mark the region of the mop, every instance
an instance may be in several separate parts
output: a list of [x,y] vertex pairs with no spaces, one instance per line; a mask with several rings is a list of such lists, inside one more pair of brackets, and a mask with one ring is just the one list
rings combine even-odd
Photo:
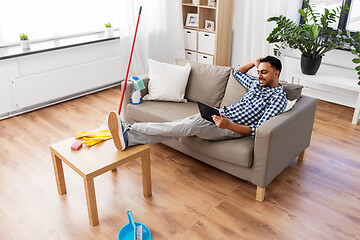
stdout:
[[132,47],[128,64],[127,71],[125,79],[124,88],[123,86],[122,92],[121,99],[119,107],[118,114],[120,115],[121,110],[124,96],[125,91],[127,84],[128,76],[130,68],[133,52],[136,38],[137,34],[138,27],[141,13],[142,9],[142,6],[140,6],[138,17],[137,23],[136,25],[134,37],[132,45]]
[[[94,145],[100,142],[105,141],[112,138],[111,135],[109,128],[105,130],[89,132],[80,132],[75,135],[77,139],[81,138],[84,140],[86,140],[82,143],[89,147]],[[120,115],[124,97],[125,91],[127,84],[128,76],[130,68],[133,52],[135,44],[140,17],[142,9],[142,6],[140,6],[135,32],[133,41],[130,55],[128,64],[127,69],[124,85],[122,92],[118,113]],[[71,147],[72,150],[77,150],[81,147],[81,142],[75,142],[76,148]]]
[[[151,235],[149,230],[144,224],[137,222],[136,223],[133,219],[132,213],[133,212],[129,211],[127,213],[129,221],[129,224],[123,226],[119,232],[118,237],[119,240],[151,240]],[[120,115],[121,110],[125,91],[127,84],[128,76],[132,58],[138,27],[141,13],[142,7],[140,7],[137,23],[134,36],[131,52],[127,70],[124,86],[122,90],[122,94],[119,107],[118,114]]]

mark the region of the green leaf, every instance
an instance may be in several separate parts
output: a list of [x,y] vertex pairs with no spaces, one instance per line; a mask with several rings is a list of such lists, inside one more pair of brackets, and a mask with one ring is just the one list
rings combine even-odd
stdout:
[[355,70],[360,71],[360,66],[356,66],[358,67],[355,67]]
[[360,32],[356,32],[353,36],[353,39],[355,39],[359,38]]
[[357,53],[360,53],[360,46],[359,44],[356,48]]
[[360,85],[360,81],[359,80],[358,85]]
[[305,14],[303,9],[299,9],[298,12],[302,15],[300,16],[305,17]]
[[329,15],[329,11],[326,7],[325,10],[325,15]]
[[360,58],[356,58],[352,59],[352,62],[355,63],[360,63]]

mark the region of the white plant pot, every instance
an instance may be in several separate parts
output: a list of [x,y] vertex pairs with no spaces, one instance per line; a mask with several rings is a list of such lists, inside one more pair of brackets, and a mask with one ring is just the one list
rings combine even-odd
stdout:
[[21,39],[20,44],[23,50],[31,49],[30,48],[30,41],[28,40],[22,40]]
[[113,35],[113,28],[111,27],[105,27],[105,37],[112,37]]

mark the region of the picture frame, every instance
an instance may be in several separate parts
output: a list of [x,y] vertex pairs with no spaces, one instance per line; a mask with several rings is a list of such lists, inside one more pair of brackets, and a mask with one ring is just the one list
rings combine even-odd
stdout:
[[194,13],[188,13],[187,16],[186,22],[186,26],[193,27],[198,27],[198,14]]
[[205,29],[212,31],[214,31],[215,27],[215,22],[209,20],[205,20]]
[[216,7],[216,0],[208,0],[208,6],[215,7]]

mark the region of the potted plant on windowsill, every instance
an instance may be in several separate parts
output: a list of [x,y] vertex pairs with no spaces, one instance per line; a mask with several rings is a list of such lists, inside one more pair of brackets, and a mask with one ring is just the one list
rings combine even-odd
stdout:
[[109,21],[109,23],[105,23],[105,37],[112,37],[113,35],[113,29],[110,23]]
[[297,49],[301,51],[301,69],[304,74],[315,75],[321,63],[321,60],[325,53],[337,48],[343,48],[347,45],[345,39],[348,39],[348,34],[344,31],[332,28],[331,24],[336,23],[342,14],[349,9],[346,5],[330,10],[326,9],[323,14],[315,12],[309,3],[305,1],[307,8],[298,10],[306,23],[299,25],[282,15],[269,18],[267,22],[275,22],[277,25],[270,34],[266,40],[270,43],[281,43],[279,44],[275,44],[274,53],[276,56],[280,56],[282,50],[287,46],[293,49]]
[[20,44],[23,50],[31,49],[30,48],[30,43],[28,37],[28,35],[24,33],[20,33],[22,34],[19,34],[20,42]]

